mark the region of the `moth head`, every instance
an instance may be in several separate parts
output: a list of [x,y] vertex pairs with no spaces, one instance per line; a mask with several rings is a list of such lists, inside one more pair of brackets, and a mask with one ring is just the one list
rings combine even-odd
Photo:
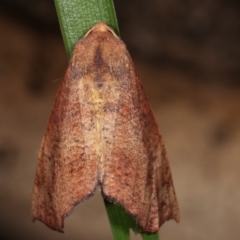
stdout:
[[106,32],[111,33],[113,35],[118,38],[118,37],[115,33],[112,28],[110,28],[107,24],[103,22],[100,22],[98,23],[91,28],[86,34],[85,37],[92,33],[97,32],[103,32],[101,33]]

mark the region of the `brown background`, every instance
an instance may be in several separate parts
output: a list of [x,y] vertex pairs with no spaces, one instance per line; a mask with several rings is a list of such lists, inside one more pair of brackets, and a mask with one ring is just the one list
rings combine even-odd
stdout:
[[[171,221],[163,225],[160,231],[161,239],[196,240],[208,239],[231,240],[239,239],[240,233],[240,195],[239,188],[240,176],[239,172],[240,162],[240,67],[240,5],[239,1],[215,0],[196,1],[184,0],[159,1],[119,0],[115,2],[119,21],[121,36],[126,43],[133,57],[139,74],[151,102],[167,148],[181,212],[181,222],[177,224]],[[101,239],[113,239],[99,191],[94,197],[77,207],[73,214],[65,221],[65,233],[61,234],[50,230],[40,222],[32,223],[30,219],[30,202],[38,151],[58,86],[67,65],[67,58],[59,29],[53,2],[46,0],[25,1],[21,0],[1,0],[0,5],[0,215],[0,239]]]

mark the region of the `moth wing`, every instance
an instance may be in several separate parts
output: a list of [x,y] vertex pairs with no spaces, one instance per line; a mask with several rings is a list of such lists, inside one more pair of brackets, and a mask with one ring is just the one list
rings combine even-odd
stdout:
[[[162,223],[169,219],[179,220],[179,213],[177,201],[174,190],[170,168],[162,140],[159,134],[157,125],[147,98],[140,82],[136,76],[132,61],[124,45],[122,50],[121,63],[119,63],[119,59],[109,61],[109,65],[113,62],[120,64],[109,67],[112,76],[114,76],[116,84],[119,84],[118,89],[118,96],[112,104],[115,108],[105,108],[105,121],[106,125],[111,126],[104,134],[106,140],[105,159],[105,172],[102,189],[103,195],[109,200],[118,203],[124,207],[126,211],[135,217],[138,224],[141,229],[146,232],[157,232]],[[116,40],[119,46],[120,40]],[[115,54],[112,54],[113,59]]]
[[50,227],[55,230],[62,231],[64,218],[71,213],[75,205],[92,195],[97,185],[97,160],[94,151],[94,141],[89,140],[85,142],[85,138],[94,139],[94,127],[91,132],[87,130],[91,127],[92,109],[86,105],[83,98],[85,89],[81,89],[80,79],[86,76],[79,74],[79,68],[75,69],[76,65],[74,57],[69,65],[69,67],[58,91],[49,121],[47,129],[43,139],[39,153],[32,202],[32,218],[40,220]]
[[159,226],[161,226],[164,222],[168,220],[173,219],[177,222],[179,222],[180,218],[180,214],[177,200],[174,188],[171,172],[165,148],[163,144],[161,143],[162,147],[161,153],[161,157],[159,154],[159,159],[161,159],[161,165],[157,167],[155,171],[156,177],[157,195],[158,199],[159,219]]

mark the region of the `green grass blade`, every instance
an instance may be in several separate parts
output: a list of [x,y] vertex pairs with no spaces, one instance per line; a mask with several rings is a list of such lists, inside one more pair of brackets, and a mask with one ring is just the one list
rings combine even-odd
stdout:
[[130,240],[130,228],[132,225],[133,218],[128,215],[122,207],[109,202],[106,200],[104,200],[105,205],[107,212],[112,231],[114,236],[114,240]]
[[104,200],[109,220],[111,224],[111,228],[114,236],[114,240],[130,240],[130,236],[129,232],[130,228],[134,231],[135,234],[140,234],[142,238],[142,240],[159,240],[159,236],[158,232],[153,234],[141,233],[138,230],[135,219],[126,212],[121,206],[111,203],[110,203],[106,200]]
[[[112,0],[54,0],[56,8],[64,42],[66,50],[69,57],[71,54],[73,49],[76,42],[83,37],[88,30],[94,25],[98,22],[102,21],[106,23],[113,28],[116,34],[119,35],[119,31],[115,12],[114,7]],[[105,200],[105,204],[114,238],[114,240],[130,240],[129,228],[133,228],[136,233],[137,231],[136,224],[134,219],[126,213],[123,208],[114,204],[110,203]],[[156,234],[142,234],[142,240],[158,240],[158,235]]]
[[63,38],[66,50],[69,56],[70,56],[74,46],[77,40],[81,39],[88,30],[94,25],[98,22],[102,21],[106,23],[113,28],[115,32],[119,35],[119,33],[117,21],[113,3],[112,0],[55,0],[55,4],[62,33]]
[[160,240],[158,232],[157,233],[151,234],[143,233],[141,234],[142,240]]

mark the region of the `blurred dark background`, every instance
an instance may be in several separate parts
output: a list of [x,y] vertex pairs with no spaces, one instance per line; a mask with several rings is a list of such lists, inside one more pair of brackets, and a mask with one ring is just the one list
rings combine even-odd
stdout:
[[[198,1],[182,0],[178,1],[140,0],[115,0],[115,6],[119,23],[121,37],[127,45],[151,103],[167,148],[181,212],[181,221],[178,225],[172,221],[164,224],[160,231],[161,239],[201,240],[206,239],[239,239],[240,231],[238,227],[240,220],[239,168],[240,164],[240,67],[240,2],[235,0],[208,0]],[[61,234],[51,230],[39,222],[32,223],[30,215],[30,203],[38,151],[58,86],[64,74],[68,60],[64,47],[53,2],[48,0],[0,0],[0,181],[0,239],[112,239],[110,228],[99,192],[92,198],[77,207],[73,214],[65,222],[65,233]]]

